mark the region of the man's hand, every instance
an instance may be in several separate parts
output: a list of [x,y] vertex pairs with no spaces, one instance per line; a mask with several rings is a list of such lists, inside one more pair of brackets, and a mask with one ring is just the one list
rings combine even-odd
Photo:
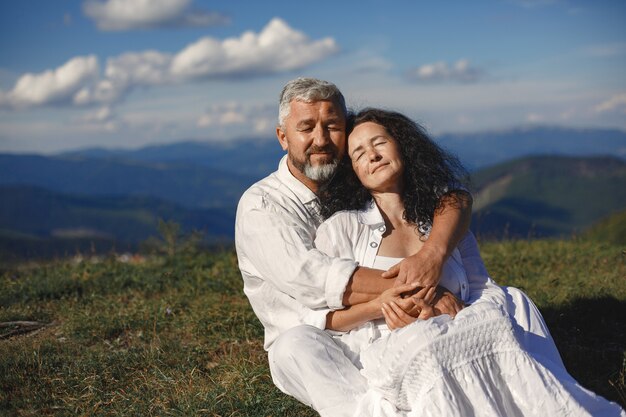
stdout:
[[448,314],[454,318],[459,311],[464,308],[464,303],[457,298],[449,291],[443,287],[438,286],[436,295],[433,306],[435,311],[435,315]]
[[399,263],[383,274],[383,278],[396,278],[396,285],[403,283],[418,282],[420,286],[436,286],[439,282],[440,277],[444,262],[458,244],[461,239],[469,229],[472,210],[472,197],[468,192],[461,190],[454,190],[441,197],[441,207],[435,211],[431,231],[427,240],[418,252]]
[[416,283],[420,286],[426,287],[430,285],[434,287],[438,285],[441,274],[446,257],[445,250],[437,250],[436,246],[431,246],[426,243],[417,253],[406,258],[381,275],[385,278],[396,278],[395,285],[407,283]]

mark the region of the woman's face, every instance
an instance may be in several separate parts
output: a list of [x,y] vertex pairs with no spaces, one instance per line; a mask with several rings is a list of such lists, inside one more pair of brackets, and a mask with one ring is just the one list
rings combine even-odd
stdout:
[[397,142],[389,135],[384,127],[372,122],[365,122],[355,127],[348,139],[348,155],[351,159],[353,168],[361,183],[370,191],[387,192],[400,192],[402,185],[403,164]]

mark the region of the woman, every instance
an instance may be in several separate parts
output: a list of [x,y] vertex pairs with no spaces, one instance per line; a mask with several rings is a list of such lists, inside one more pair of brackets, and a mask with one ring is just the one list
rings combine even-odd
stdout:
[[[535,307],[518,291],[499,287],[488,277],[472,234],[467,235],[445,265],[439,284],[471,306],[459,311],[454,320],[448,315],[417,321],[403,310],[414,308],[422,320],[437,315],[437,295],[432,287],[422,289],[412,297],[403,297],[398,289],[390,289],[371,302],[327,314],[327,327],[350,358],[359,366],[371,385],[371,403],[364,402],[363,414],[373,414],[382,397],[409,415],[438,415],[455,416],[476,415],[536,416],[555,415],[626,415],[619,407],[584,389],[566,372],[547,330],[543,329],[544,339],[535,344],[527,334],[519,331],[519,322]],[[458,188],[464,173],[458,161],[441,150],[418,125],[401,114],[367,108],[355,116],[348,140],[348,153],[340,172],[322,194],[323,214],[335,213],[318,229],[316,247],[332,256],[352,257],[365,266],[386,269],[418,250],[428,236],[429,227],[442,198],[450,188]]]

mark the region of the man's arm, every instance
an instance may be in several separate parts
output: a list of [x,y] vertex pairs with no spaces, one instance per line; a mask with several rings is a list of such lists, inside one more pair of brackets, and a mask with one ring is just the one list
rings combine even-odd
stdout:
[[357,267],[347,284],[342,301],[344,306],[350,306],[369,302],[377,297],[386,290],[394,286],[396,278],[381,279],[381,275],[384,271],[363,267]]
[[387,278],[397,277],[396,285],[406,282],[417,282],[422,286],[436,286],[439,281],[443,265],[467,231],[471,222],[472,198],[468,191],[456,190],[445,194],[442,198],[441,208],[436,211],[434,215],[432,228],[429,236],[420,251],[406,258],[382,275]]
[[292,213],[285,208],[271,202],[259,201],[263,197],[251,196],[244,194],[238,208],[235,231],[235,240],[240,269],[250,275],[260,277],[278,290],[295,299],[303,305],[313,309],[329,307],[333,309],[342,308],[342,297],[347,283],[357,265],[354,260],[330,257],[316,249],[313,244],[314,234],[309,225],[303,222],[296,213]]

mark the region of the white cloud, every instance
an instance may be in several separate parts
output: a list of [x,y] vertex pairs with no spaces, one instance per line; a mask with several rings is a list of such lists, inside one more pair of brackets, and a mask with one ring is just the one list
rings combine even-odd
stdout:
[[69,102],[76,93],[85,86],[95,82],[99,74],[98,61],[95,55],[76,57],[71,59],[60,67],[37,74],[28,73],[21,76],[17,81],[13,89],[7,93],[0,94],[0,106],[5,107],[21,108],[61,102]]
[[74,96],[74,103],[81,105],[96,103],[112,103],[119,100],[133,88],[139,86],[150,86],[166,84],[173,81],[168,70],[172,59],[171,55],[155,51],[145,51],[136,53],[126,53],[117,57],[109,58],[104,73],[104,78],[97,83],[84,87]]
[[526,121],[532,123],[540,123],[544,121],[545,120],[543,116],[541,114],[535,113],[531,113],[526,115]]
[[246,32],[239,37],[222,40],[206,37],[190,44],[174,55],[154,50],[126,53],[108,59],[103,76],[99,76],[98,59],[94,56],[73,58],[61,67],[38,74],[25,74],[18,81],[11,92],[0,92],[0,107],[19,108],[60,103],[81,106],[97,104],[109,105],[117,102],[135,88],[188,82],[198,79],[233,77],[250,78],[262,75],[300,69],[324,59],[339,50],[333,38],[326,38],[316,41],[311,40],[304,34],[291,28],[282,19],[274,18],[260,33]]
[[218,104],[214,105],[197,119],[196,126],[199,128],[221,128],[236,125],[245,128],[250,132],[262,134],[271,134],[272,131],[276,124],[276,106],[264,105],[245,105],[238,103],[230,102],[232,103]]
[[525,8],[537,8],[549,6],[557,4],[561,2],[560,0],[511,0],[512,3],[516,4]]
[[227,23],[229,19],[218,13],[199,10],[190,10],[191,0],[88,0],[83,3],[83,10],[86,15],[95,21],[99,29],[114,31],[144,28],[170,26],[209,26]]
[[225,103],[227,104],[212,105],[210,109],[199,117],[196,124],[199,127],[205,127],[220,126],[232,124],[244,123],[246,119],[243,108],[240,104],[234,103]]
[[588,55],[596,57],[605,58],[609,57],[620,56],[626,54],[626,43],[611,43],[607,44],[603,44],[593,45],[584,48],[584,52]]
[[626,93],[620,93],[601,103],[595,106],[594,110],[599,113],[610,112],[620,112],[626,114]]
[[177,54],[172,61],[171,71],[174,76],[186,78],[229,76],[246,76],[301,69],[338,51],[338,48],[333,38],[327,38],[317,41],[312,41],[304,34],[291,28],[282,19],[274,18],[268,24],[258,35],[252,32],[245,32],[238,38],[229,38],[222,41],[207,37],[201,39],[189,45]]
[[84,116],[83,119],[84,121],[93,122],[102,122],[111,120],[113,115],[111,108],[107,106],[105,106],[93,112],[91,112]]
[[242,106],[232,103],[225,105],[214,105],[208,112],[201,115],[197,122],[197,127],[225,126],[239,124],[243,124],[247,122],[247,116]]
[[86,114],[77,121],[96,130],[115,131],[119,128],[119,121],[110,106],[105,106],[96,110]]
[[450,81],[467,83],[479,81],[484,75],[484,71],[471,65],[467,59],[462,59],[450,66],[444,61],[423,65],[412,70],[408,74],[411,79],[421,82],[429,83],[446,82]]

